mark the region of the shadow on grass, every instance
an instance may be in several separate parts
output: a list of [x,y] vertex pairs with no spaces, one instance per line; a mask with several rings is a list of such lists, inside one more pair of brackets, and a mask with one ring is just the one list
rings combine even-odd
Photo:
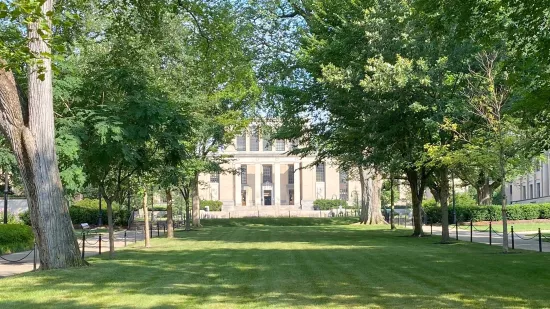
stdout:
[[108,307],[117,308],[247,307],[262,308],[271,306],[288,307],[316,306],[321,307],[368,307],[401,308],[406,307],[455,308],[467,306],[474,307],[539,307],[550,299],[550,292],[536,287],[548,286],[550,279],[532,275],[543,273],[547,264],[540,263],[540,256],[534,255],[491,257],[485,255],[493,249],[474,245],[454,246],[433,246],[433,240],[395,237],[396,232],[340,229],[315,227],[311,228],[265,228],[207,229],[194,233],[178,232],[175,240],[157,239],[152,249],[129,248],[118,253],[116,260],[91,259],[93,266],[88,268],[45,272],[19,276],[3,286],[0,308],[26,308],[35,307],[96,309]]

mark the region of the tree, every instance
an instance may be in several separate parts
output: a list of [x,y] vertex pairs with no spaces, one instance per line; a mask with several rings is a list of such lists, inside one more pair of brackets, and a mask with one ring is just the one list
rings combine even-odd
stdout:
[[[55,148],[51,56],[51,45],[47,43],[51,37],[53,0],[39,1],[21,1],[3,5],[2,10],[3,18],[14,20],[25,20],[27,39],[24,46],[17,46],[14,54],[6,53],[12,50],[2,48],[0,56],[2,67],[0,71],[0,127],[9,142],[17,160],[24,183],[29,204],[33,229],[38,245],[41,269],[63,268],[84,265],[76,239],[74,235],[67,205],[64,201]],[[10,69],[17,69],[24,62],[28,63],[27,84],[28,94],[27,98],[22,96],[13,73]],[[22,17],[22,12],[31,12]]]

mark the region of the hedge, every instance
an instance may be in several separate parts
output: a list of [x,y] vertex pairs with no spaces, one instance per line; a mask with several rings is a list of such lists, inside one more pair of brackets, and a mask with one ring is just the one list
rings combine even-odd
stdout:
[[18,224],[7,224],[5,225],[0,225],[0,254],[10,253],[27,250],[33,248],[34,240],[34,236],[31,227],[26,225]]
[[[456,208],[457,220],[460,222],[468,222],[471,220],[475,222],[484,221],[499,221],[501,218],[501,205],[479,206],[476,205],[472,206],[458,205],[457,203]],[[543,203],[539,204],[523,204],[507,205],[507,218],[510,220],[523,220],[546,219],[550,219],[550,203]],[[428,205],[423,204],[424,211],[426,212],[428,222],[435,223],[440,223],[441,219],[441,209],[439,206],[428,203]],[[449,204],[449,218],[451,219],[453,215],[453,207]]]
[[31,226],[30,212],[27,210],[25,211],[20,213],[19,216],[20,220],[26,225]]
[[326,210],[335,209],[340,207],[338,206],[342,206],[344,208],[349,206],[345,200],[329,199],[316,199],[313,204],[315,209]]
[[[79,224],[84,223],[95,224],[98,222],[99,212],[99,200],[95,199],[84,199],[73,204],[69,209],[70,216],[73,224]],[[113,202],[113,219],[115,225],[126,225],[130,214],[126,208],[122,208],[118,203]],[[102,205],[102,220],[103,224],[108,224],[107,211],[107,205],[103,200]]]
[[200,200],[200,208],[203,209],[207,206],[209,207],[209,211],[221,211],[222,209],[223,202],[219,201],[209,200]]

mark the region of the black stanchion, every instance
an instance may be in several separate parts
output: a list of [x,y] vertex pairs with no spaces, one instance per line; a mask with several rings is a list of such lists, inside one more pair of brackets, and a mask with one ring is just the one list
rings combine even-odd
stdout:
[[34,253],[33,260],[33,270],[36,271],[37,267],[37,254],[36,241],[34,244],[34,251],[33,255]]
[[99,255],[101,255],[102,251],[101,253],[102,243],[102,236],[103,235],[99,234],[99,242],[98,240],[99,246]]
[[86,258],[85,257],[85,241],[86,243],[85,233],[82,233],[82,259]]
[[538,232],[539,248],[539,252],[542,252],[542,237],[541,230],[539,227]]
[[124,234],[124,245],[126,248],[127,244],[127,231],[125,231]]
[[491,222],[489,222],[489,245],[490,247],[493,243],[493,223]]
[[163,233],[166,234],[166,225],[168,224],[164,224],[163,227]]
[[455,230],[456,240],[460,239],[458,237],[458,224],[456,219],[455,221]]
[[471,220],[470,223],[470,242],[473,242],[473,220]]
[[157,237],[160,237],[160,224],[157,220]]
[[150,224],[150,238],[153,238],[153,226],[154,225]]
[[511,227],[511,231],[512,245],[512,249],[515,249],[514,236],[514,229],[512,225]]

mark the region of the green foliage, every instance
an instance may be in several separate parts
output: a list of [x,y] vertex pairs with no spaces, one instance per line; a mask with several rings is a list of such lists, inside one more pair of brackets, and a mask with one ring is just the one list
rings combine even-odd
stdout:
[[[95,199],[84,199],[73,204],[69,209],[70,214],[73,224],[87,223],[92,225],[97,224],[99,213],[99,200]],[[113,219],[115,225],[126,225],[130,214],[126,208],[113,201]],[[105,225],[107,222],[107,206],[104,200],[102,201],[102,221]]]
[[201,200],[200,203],[200,208],[203,209],[207,206],[209,206],[209,210],[212,211],[221,211],[222,209],[223,202],[219,201],[211,200]]
[[19,214],[19,219],[26,225],[31,226],[30,212],[27,210]]
[[[19,223],[16,216],[11,213],[8,213],[8,224],[15,224]],[[3,218],[4,220],[3,213],[3,207],[0,213],[0,222],[3,223]]]
[[313,202],[313,204],[316,209],[325,210],[337,209],[340,205],[344,208],[348,207],[347,201],[335,199],[318,199]]
[[31,227],[26,225],[18,224],[9,224],[5,225],[1,224],[0,227],[0,254],[10,253],[20,251],[27,250],[32,248],[34,243],[34,236]]
[[[468,222],[471,220],[475,222],[484,221],[498,221],[501,217],[501,205],[480,206],[468,204],[463,204],[457,203],[456,207],[457,219],[460,222]],[[546,219],[550,219],[550,204],[543,203],[545,204],[517,204],[508,206],[506,211],[508,220],[525,220]],[[441,217],[441,208],[427,200],[428,204],[424,203],[424,209],[428,218],[428,222],[435,223],[440,223]],[[449,218],[453,218],[453,211],[452,207],[449,207]]]

